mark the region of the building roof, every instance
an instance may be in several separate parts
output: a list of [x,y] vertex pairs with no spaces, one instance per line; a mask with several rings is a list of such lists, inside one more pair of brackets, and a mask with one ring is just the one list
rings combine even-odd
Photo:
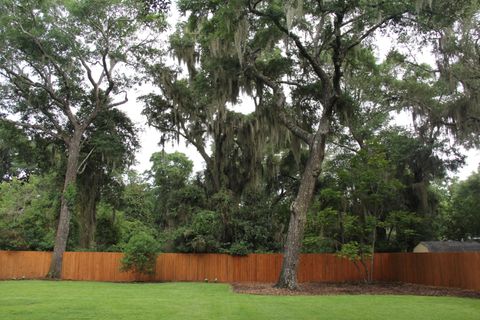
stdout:
[[426,241],[418,243],[428,248],[429,252],[457,252],[476,251],[480,251],[480,242],[472,241]]

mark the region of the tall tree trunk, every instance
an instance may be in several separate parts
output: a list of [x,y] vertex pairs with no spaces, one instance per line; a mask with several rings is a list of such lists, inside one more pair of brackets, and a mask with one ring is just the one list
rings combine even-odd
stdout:
[[70,208],[74,205],[71,196],[74,195],[75,186],[77,175],[77,171],[82,133],[80,129],[75,131],[68,145],[68,158],[63,190],[61,200],[61,207],[53,253],[49,270],[48,277],[54,279],[59,279],[61,276],[63,255],[66,249],[69,232],[69,228],[71,217],[71,213]]
[[204,159],[206,163],[206,175],[207,173],[210,178],[211,183],[212,187],[213,185],[212,194],[218,193],[219,192],[221,188],[219,175],[217,170],[216,169],[216,165],[215,160],[209,157],[204,157]]
[[374,268],[375,250],[377,238],[377,235],[376,228],[373,228],[372,235],[372,245],[370,261],[369,281],[369,283],[373,282]]
[[307,212],[311,204],[317,179],[320,173],[325,154],[326,139],[330,129],[330,116],[324,115],[321,120],[319,128],[314,137],[310,150],[310,155],[301,180],[299,190],[295,199],[290,208],[291,213],[285,246],[282,268],[280,276],[276,286],[280,288],[287,288],[293,290],[297,289],[298,285],[297,280],[297,271],[299,259],[299,255],[301,251],[304,234]]
[[79,177],[78,189],[77,196],[78,194],[77,208],[79,227],[79,246],[82,248],[89,249],[93,248],[95,241],[96,219],[96,207],[99,195],[99,178],[98,173],[93,170],[85,172],[83,177]]

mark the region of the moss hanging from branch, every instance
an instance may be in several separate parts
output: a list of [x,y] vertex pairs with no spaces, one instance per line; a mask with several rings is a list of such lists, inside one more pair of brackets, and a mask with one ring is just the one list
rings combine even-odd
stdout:
[[179,63],[185,63],[188,69],[190,75],[193,76],[196,74],[195,65],[198,62],[196,57],[195,46],[195,35],[189,32],[186,27],[183,26],[183,30],[178,30],[170,37],[170,41],[173,55]]
[[295,20],[299,19],[303,17],[303,7],[304,5],[303,0],[287,0],[284,5],[284,9],[286,18],[286,25],[288,30],[292,30],[291,29]]
[[240,65],[243,65],[243,58],[245,51],[247,40],[248,39],[249,23],[247,19],[243,18],[239,20],[234,36],[234,42]]

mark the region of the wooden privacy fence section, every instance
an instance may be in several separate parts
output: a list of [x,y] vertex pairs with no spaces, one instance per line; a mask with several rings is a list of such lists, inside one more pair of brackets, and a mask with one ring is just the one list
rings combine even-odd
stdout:
[[[160,254],[157,260],[155,274],[150,276],[120,271],[121,253],[99,252],[65,252],[61,279],[70,280],[115,281],[201,281],[205,280],[223,282],[275,282],[279,276],[282,260],[282,254],[252,254],[242,257],[219,254]],[[397,281],[420,284],[480,290],[480,252],[470,252],[468,253],[380,253],[375,255],[374,278],[380,281]],[[356,280],[362,280],[362,276],[352,262],[330,254],[301,254],[298,276],[300,282],[338,282]],[[43,278],[47,274],[52,253],[44,252],[0,251],[0,279],[27,278]]]

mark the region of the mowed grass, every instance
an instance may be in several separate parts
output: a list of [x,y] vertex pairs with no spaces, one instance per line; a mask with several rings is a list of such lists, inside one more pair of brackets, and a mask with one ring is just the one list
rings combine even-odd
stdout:
[[179,319],[284,319],[383,319],[433,319],[438,320],[445,319],[480,320],[480,300],[464,298],[401,296],[265,296],[246,295],[233,293],[230,286],[225,284],[185,283],[167,283],[145,284],[133,283],[127,284],[115,283],[55,281],[0,281],[0,320],[27,319],[46,319],[50,320],[63,319],[137,319],[141,320],[156,319],[174,320]]

